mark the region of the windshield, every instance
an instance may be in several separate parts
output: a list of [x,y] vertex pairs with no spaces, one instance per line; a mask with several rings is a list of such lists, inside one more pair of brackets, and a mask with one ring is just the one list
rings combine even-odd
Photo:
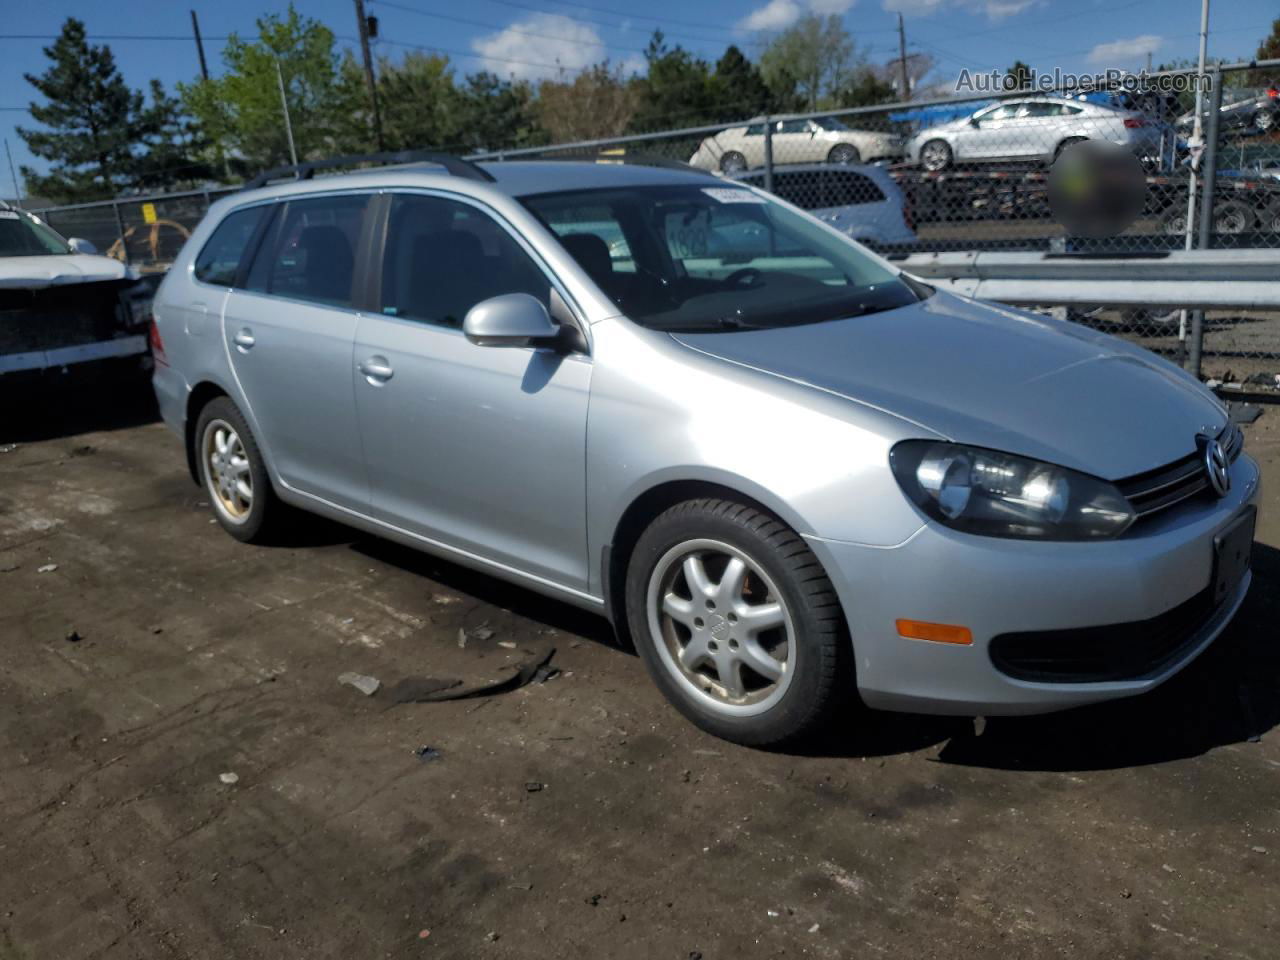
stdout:
[[71,253],[69,246],[58,234],[25,212],[9,209],[0,209],[0,257],[58,255]]
[[559,238],[563,246],[631,320],[664,331],[714,330],[773,327],[835,320],[907,305],[919,299],[914,289],[859,248],[810,219],[742,187],[719,185],[709,179],[707,186],[682,185],[581,191],[525,197],[522,202]]

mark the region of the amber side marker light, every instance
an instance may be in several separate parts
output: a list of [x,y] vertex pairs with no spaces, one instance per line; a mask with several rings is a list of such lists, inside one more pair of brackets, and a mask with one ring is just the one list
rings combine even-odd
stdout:
[[899,635],[905,638],[960,645],[970,645],[973,643],[971,629],[962,626],[925,622],[906,619],[898,619],[895,624]]

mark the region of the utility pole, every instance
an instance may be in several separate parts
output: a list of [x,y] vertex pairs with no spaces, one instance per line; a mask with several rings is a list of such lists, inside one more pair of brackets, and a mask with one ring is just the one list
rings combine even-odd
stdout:
[[208,82],[209,76],[205,54],[196,11],[193,8],[190,13],[192,23],[193,31],[201,72],[202,79]]
[[354,0],[365,73],[371,103],[373,124],[378,151],[382,153],[385,149],[380,112],[369,42],[369,23],[365,13],[364,0]]
[[905,35],[903,17],[899,12],[898,17],[898,25],[900,56],[899,58],[901,94],[903,102],[910,99],[910,93],[905,44]]
[[22,205],[22,196],[7,138],[5,138],[4,142],[6,154],[14,190],[14,205],[20,208]]
[[[1204,149],[1202,119],[1204,96],[1203,86],[1206,74],[1207,44],[1209,21],[1209,0],[1202,0],[1202,12],[1199,45],[1198,68],[1195,99],[1193,130],[1189,143],[1192,161],[1189,173],[1187,210],[1184,245],[1186,250],[1192,250],[1195,233],[1195,218],[1197,194],[1197,175],[1201,154]],[[1179,340],[1185,344],[1187,331],[1188,311],[1183,309],[1180,315]]]
[[298,162],[284,83],[278,56],[275,61],[279,92],[281,99],[286,133],[292,165],[296,167]]

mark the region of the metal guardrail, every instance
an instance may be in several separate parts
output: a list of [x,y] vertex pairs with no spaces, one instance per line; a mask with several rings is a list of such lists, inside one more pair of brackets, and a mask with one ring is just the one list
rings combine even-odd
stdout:
[[996,252],[913,254],[896,262],[903,270],[932,284],[967,295],[1014,304],[1076,307],[1121,306],[1174,309],[1280,310],[1280,250],[1175,250],[1164,254],[1104,257],[1072,254]]

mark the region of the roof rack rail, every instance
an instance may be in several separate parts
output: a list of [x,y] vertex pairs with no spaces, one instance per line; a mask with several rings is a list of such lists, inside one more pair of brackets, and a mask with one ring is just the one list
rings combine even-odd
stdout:
[[495,178],[476,164],[451,154],[434,151],[407,150],[359,155],[349,155],[274,168],[261,173],[245,184],[244,189],[255,189],[276,180],[311,180],[316,171],[360,164],[395,165],[425,162],[441,166],[451,175],[484,182],[493,182]]

